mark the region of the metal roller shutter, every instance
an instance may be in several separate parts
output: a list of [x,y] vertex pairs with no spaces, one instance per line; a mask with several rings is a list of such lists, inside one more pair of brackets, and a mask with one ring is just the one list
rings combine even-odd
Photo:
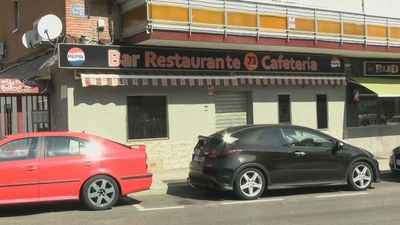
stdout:
[[216,121],[216,127],[217,131],[221,130],[228,127],[243,125],[248,125],[248,92],[216,92],[215,99]]

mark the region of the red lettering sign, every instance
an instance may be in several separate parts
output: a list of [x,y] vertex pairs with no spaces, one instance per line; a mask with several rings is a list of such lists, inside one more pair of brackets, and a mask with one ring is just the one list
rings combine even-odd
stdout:
[[38,83],[34,81],[30,81],[26,84],[18,79],[0,79],[0,93],[3,94],[35,94],[39,93],[39,90]]

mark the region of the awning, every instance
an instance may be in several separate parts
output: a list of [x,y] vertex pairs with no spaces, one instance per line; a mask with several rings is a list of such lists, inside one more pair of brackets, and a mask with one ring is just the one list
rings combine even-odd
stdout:
[[55,64],[58,55],[54,55],[53,50],[46,52],[26,60],[20,63],[18,63],[4,70],[0,71],[0,78],[10,78],[23,80],[36,79],[38,78],[43,79],[50,79],[49,67]]
[[254,85],[258,86],[275,85],[314,85],[337,86],[341,86],[346,85],[346,78],[342,76],[290,76],[278,75],[274,76],[246,75],[228,75],[230,74],[220,75],[207,74],[199,75],[185,75],[185,71],[180,73],[184,75],[169,75],[135,74],[131,75],[103,73],[81,73],[82,87],[93,86],[233,86]]
[[355,81],[366,88],[377,94],[378,97],[400,97],[400,78],[388,78],[366,77],[352,77],[351,79]]

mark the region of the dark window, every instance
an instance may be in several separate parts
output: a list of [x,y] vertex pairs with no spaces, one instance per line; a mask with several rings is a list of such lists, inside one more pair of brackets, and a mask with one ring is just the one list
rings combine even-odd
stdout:
[[32,159],[36,157],[36,153],[37,149],[36,148],[38,140],[38,138],[23,138],[25,139],[20,139],[12,141],[9,142],[1,146],[0,147],[0,161],[6,161],[21,160]]
[[291,122],[291,117],[290,100],[290,96],[288,95],[280,95],[278,96],[279,112],[279,123],[290,124]]
[[166,96],[129,96],[128,99],[128,139],[162,138],[167,137],[167,123],[166,100]]
[[313,132],[307,130],[288,128],[284,128],[283,131],[288,142],[290,146],[297,146],[316,147],[320,147],[331,148],[334,146],[333,141],[325,135]]
[[327,101],[327,96],[325,95],[317,95],[317,125],[318,129],[321,129],[328,128],[328,120]]
[[400,125],[400,98],[393,97],[383,98],[376,97],[372,96],[360,96],[357,102],[350,102],[347,106],[347,123],[348,127],[378,126],[391,125]]
[[13,0],[14,16],[14,28],[15,30],[19,29],[19,4],[18,0]]
[[55,157],[72,156],[76,156],[81,154],[81,150],[85,149],[87,142],[85,141],[67,137],[46,137],[45,141],[45,145],[46,149],[45,156],[47,158]]
[[273,146],[275,147],[284,146],[286,142],[285,141],[280,130],[281,129],[273,128],[266,128],[264,129],[259,129],[253,130],[242,135],[239,139],[239,143],[245,145],[249,145],[268,146]]

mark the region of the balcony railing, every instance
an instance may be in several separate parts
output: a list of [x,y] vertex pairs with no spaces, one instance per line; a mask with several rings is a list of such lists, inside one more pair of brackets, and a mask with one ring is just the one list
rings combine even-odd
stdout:
[[144,31],[150,33],[157,30],[186,32],[190,35],[194,33],[201,33],[220,34],[226,36],[233,35],[250,36],[258,38],[267,37],[280,38],[288,40],[295,39],[344,43],[355,43],[365,45],[377,45],[391,47],[400,47],[400,19],[326,10],[292,6],[288,6],[254,2],[219,0],[129,0],[121,5],[122,13],[122,24],[124,38]]

